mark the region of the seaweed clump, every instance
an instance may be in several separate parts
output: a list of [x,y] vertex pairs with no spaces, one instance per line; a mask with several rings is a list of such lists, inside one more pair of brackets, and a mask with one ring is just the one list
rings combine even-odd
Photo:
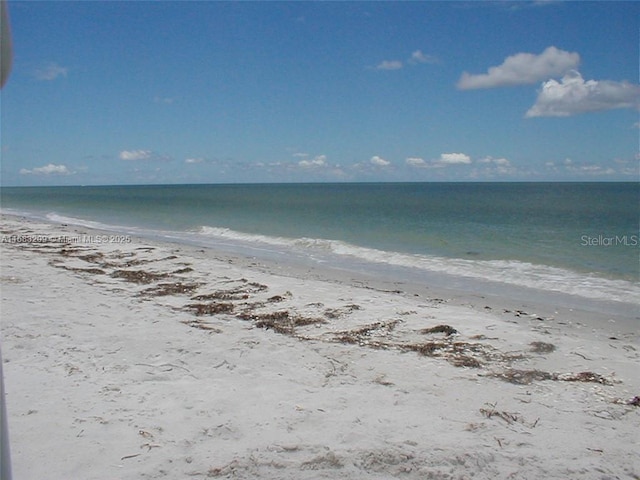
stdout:
[[132,283],[147,284],[165,278],[166,278],[170,275],[166,273],[155,273],[149,272],[142,270],[116,270],[110,275],[114,278],[120,278]]
[[503,372],[490,374],[494,377],[518,385],[528,385],[535,381],[546,381],[544,380],[573,382],[596,383],[604,385],[611,385],[613,382],[609,379],[599,374],[589,371],[577,373],[552,373],[539,370],[526,370],[510,369]]
[[427,328],[420,331],[421,334],[430,334],[443,333],[447,336],[455,335],[459,333],[456,329],[448,325],[438,325],[433,327]]

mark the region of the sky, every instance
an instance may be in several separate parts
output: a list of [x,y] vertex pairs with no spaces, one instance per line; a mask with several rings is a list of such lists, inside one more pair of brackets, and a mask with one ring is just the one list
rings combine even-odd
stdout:
[[0,95],[1,133],[0,184],[6,186],[290,182],[513,181],[637,181],[639,177],[639,48],[640,2],[561,2],[557,1],[513,2],[457,1],[365,2],[61,1],[8,1],[14,58],[11,75]]

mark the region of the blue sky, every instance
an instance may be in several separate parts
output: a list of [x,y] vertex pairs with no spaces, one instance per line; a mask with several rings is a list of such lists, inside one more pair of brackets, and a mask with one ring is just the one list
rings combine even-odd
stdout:
[[33,185],[360,181],[638,181],[639,149],[639,2],[379,2],[9,1],[14,53],[13,71],[1,94],[2,146],[1,185]]

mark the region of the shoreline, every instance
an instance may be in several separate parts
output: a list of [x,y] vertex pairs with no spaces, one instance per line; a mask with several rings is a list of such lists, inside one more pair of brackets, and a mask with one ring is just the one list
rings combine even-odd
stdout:
[[[132,238],[130,243],[89,243],[77,245],[1,244],[2,346],[15,478],[174,478],[184,476],[250,478],[383,478],[398,474],[410,478],[508,478],[640,478],[640,465],[633,444],[640,422],[640,411],[634,401],[640,393],[636,367],[640,354],[636,318],[527,302],[479,293],[457,292],[343,271],[288,265],[182,245]],[[2,233],[48,235],[98,234],[84,228],[40,223],[3,216]]]

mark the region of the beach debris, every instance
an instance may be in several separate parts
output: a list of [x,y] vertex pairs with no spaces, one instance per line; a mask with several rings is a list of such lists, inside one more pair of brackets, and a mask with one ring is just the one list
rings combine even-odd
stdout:
[[529,344],[531,348],[530,351],[534,353],[550,353],[556,350],[555,345],[548,343],[540,341],[534,341]]
[[137,457],[143,454],[139,453],[138,453],[136,454],[126,455],[122,457],[121,456],[121,460],[129,459]]
[[189,273],[194,271],[194,269],[188,266],[176,270],[171,273],[174,274],[182,274]]
[[225,314],[232,313],[235,307],[233,303],[227,302],[216,302],[214,303],[205,303],[189,304],[185,305],[184,309],[190,310],[194,312],[196,316],[208,315]]
[[242,285],[235,288],[220,290],[208,294],[204,294],[192,297],[191,300],[201,301],[206,300],[245,300],[249,298],[251,294],[255,294],[267,290],[268,286],[253,282],[249,282],[245,279],[240,279],[243,283]]
[[518,358],[511,354],[505,354],[488,345],[477,343],[472,343],[461,341],[452,341],[448,338],[443,340],[431,341],[417,344],[401,345],[402,350],[414,351],[424,356],[443,358],[453,365],[459,367],[481,368],[485,362],[498,361],[511,361]]
[[252,321],[256,327],[274,331],[278,333],[289,335],[295,335],[297,327],[301,327],[316,324],[321,324],[326,323],[326,319],[315,317],[306,317],[299,315],[292,314],[286,310],[269,313],[264,313],[244,312],[237,315],[237,317],[243,320]]
[[488,403],[484,404],[490,408],[480,408],[480,413],[487,418],[490,419],[494,417],[500,418],[509,424],[520,421],[520,414],[503,411],[496,410],[497,402],[493,404]]
[[[342,307],[336,308],[328,308],[324,310],[324,314],[327,318],[334,319],[340,318],[350,314],[355,311],[361,310],[362,307],[356,304],[349,304]],[[322,307],[322,304],[317,305]]]
[[194,292],[201,284],[192,283],[172,282],[170,283],[161,283],[155,286],[142,291],[139,295],[152,296],[163,296],[181,294],[189,294]]
[[121,269],[115,271],[110,275],[114,278],[120,278],[132,283],[147,284],[167,277],[170,275],[167,273],[157,273],[149,272],[142,270],[119,270]]
[[455,335],[459,333],[456,329],[448,325],[438,325],[433,327],[423,329],[418,333],[425,334],[430,334],[443,333],[447,336]]
[[[77,272],[81,273],[98,274],[105,274],[107,273],[103,270],[99,268],[89,268],[71,267],[64,265],[60,265],[59,267],[69,271]],[[54,265],[57,266],[59,265]]]
[[640,396],[635,396],[627,402],[627,405],[636,406],[640,406]]
[[337,332],[333,333],[335,341],[346,344],[357,344],[363,346],[367,346],[375,348],[386,348],[388,345],[384,342],[372,340],[372,337],[376,335],[380,336],[384,336],[393,331],[396,326],[401,320],[395,320],[375,322],[355,329]]
[[611,385],[613,381],[603,376],[593,372],[581,372],[576,374],[572,373],[552,373],[539,370],[524,370],[511,369],[501,372],[491,373],[490,376],[501,379],[510,383],[521,385],[528,385],[535,381],[544,381],[548,380],[557,381],[575,382],[596,383],[604,385]]

